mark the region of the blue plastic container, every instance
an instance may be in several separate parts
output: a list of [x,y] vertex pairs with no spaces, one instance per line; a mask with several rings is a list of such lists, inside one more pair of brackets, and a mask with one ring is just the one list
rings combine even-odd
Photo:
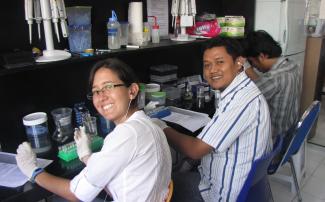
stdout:
[[79,53],[83,52],[85,49],[89,49],[92,48],[91,35],[91,25],[89,24],[87,25],[69,25],[69,39],[68,37],[70,51],[72,52]]
[[87,6],[76,6],[74,7],[67,7],[66,10],[68,21],[69,25],[86,25],[91,24],[91,7]]

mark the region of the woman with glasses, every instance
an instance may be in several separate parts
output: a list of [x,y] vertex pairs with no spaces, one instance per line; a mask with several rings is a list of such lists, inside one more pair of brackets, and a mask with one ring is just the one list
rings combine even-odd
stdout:
[[91,71],[89,80],[91,91],[87,96],[93,103],[97,111],[104,117],[109,120],[114,122],[116,126],[112,132],[105,139],[101,151],[92,154],[89,145],[90,142],[83,127],[80,128],[75,131],[75,138],[79,159],[87,165],[77,176],[75,176],[71,181],[54,176],[37,167],[35,160],[36,157],[29,144],[25,142],[18,147],[16,157],[18,166],[24,174],[39,185],[50,191],[71,201],[92,201],[99,193],[103,189],[116,201],[164,201],[168,193],[168,187],[171,177],[171,156],[168,144],[162,130],[152,123],[149,117],[146,116],[143,111],[137,109],[137,97],[139,90],[138,81],[133,70],[124,63],[116,59],[106,59],[95,64]]

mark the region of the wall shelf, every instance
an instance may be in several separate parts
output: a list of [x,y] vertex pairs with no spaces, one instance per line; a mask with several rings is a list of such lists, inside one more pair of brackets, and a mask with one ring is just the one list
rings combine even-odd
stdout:
[[111,50],[110,52],[101,54],[96,54],[93,56],[85,57],[81,57],[75,53],[70,59],[60,61],[44,63],[36,63],[33,65],[21,67],[16,68],[8,69],[4,67],[0,67],[0,76],[10,75],[15,74],[22,73],[28,71],[36,70],[72,64],[87,61],[95,61],[103,59],[109,57],[117,57],[121,55],[136,53],[141,53],[151,51],[159,50],[163,50],[176,47],[183,47],[203,44],[208,39],[199,39],[194,41],[188,42],[177,42],[173,41],[166,39],[161,41],[159,44],[154,44],[150,43],[146,46],[142,46],[139,48],[123,48],[115,50]]

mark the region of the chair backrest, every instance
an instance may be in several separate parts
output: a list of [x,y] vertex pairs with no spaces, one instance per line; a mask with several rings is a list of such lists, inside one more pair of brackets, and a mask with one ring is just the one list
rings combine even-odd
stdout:
[[261,185],[260,189],[265,189],[265,184],[261,183],[264,185],[258,184],[265,179],[267,179],[267,173],[268,167],[270,164],[275,155],[277,155],[280,151],[282,146],[283,140],[283,135],[278,135],[276,139],[276,141],[273,148],[273,151],[269,153],[254,161],[252,165],[251,169],[244,184],[242,189],[237,199],[237,202],[242,202],[247,201],[247,198],[251,198],[252,195],[256,200],[252,200],[255,201],[264,201],[262,200],[257,200],[257,198],[255,198],[260,196],[258,195],[263,195],[264,193],[252,191],[252,189],[256,188]]
[[306,137],[307,137],[313,125],[317,119],[319,115],[320,109],[321,106],[320,101],[313,101],[313,102],[306,110],[303,114],[296,127],[293,131],[293,133],[292,138],[280,163],[280,166],[286,163],[292,155],[296,154],[299,150]]

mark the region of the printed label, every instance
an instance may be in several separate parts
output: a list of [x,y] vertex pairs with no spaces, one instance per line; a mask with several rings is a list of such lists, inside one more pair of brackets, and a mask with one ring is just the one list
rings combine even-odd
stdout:
[[108,28],[107,30],[108,36],[117,36],[118,29],[116,28]]

